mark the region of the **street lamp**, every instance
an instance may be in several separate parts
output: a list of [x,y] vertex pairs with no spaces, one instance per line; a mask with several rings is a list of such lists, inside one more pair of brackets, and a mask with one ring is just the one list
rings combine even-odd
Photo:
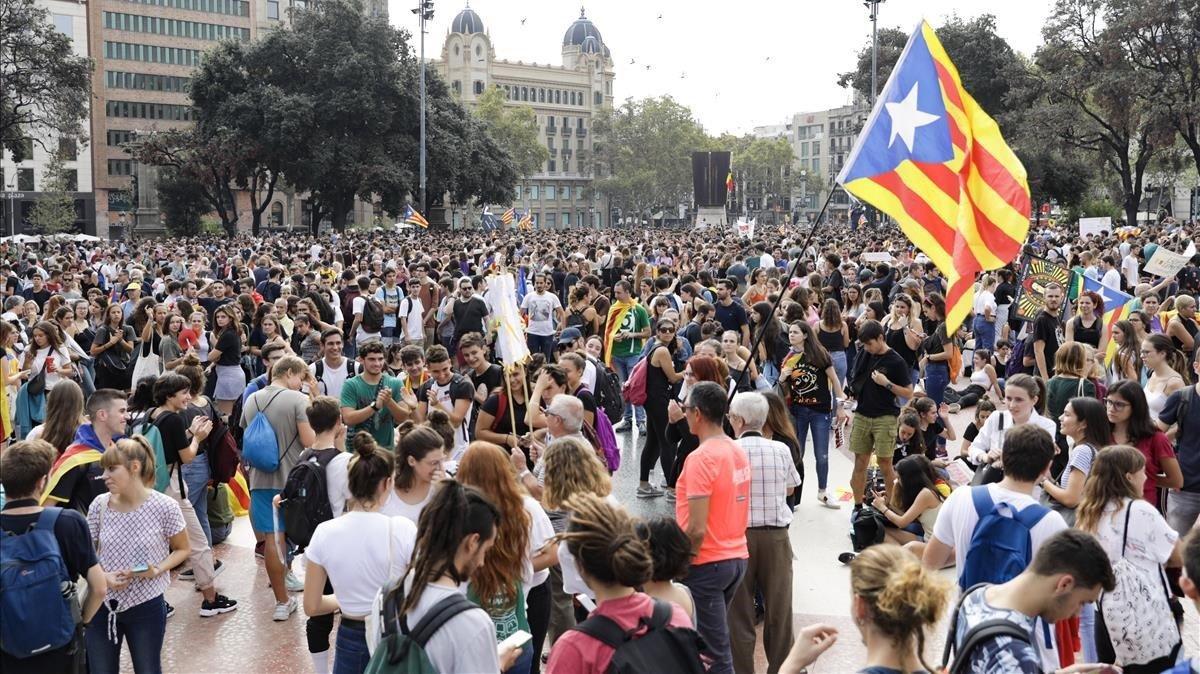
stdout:
[[420,196],[420,210],[424,216],[429,217],[426,201],[426,80],[425,72],[426,66],[424,54],[424,39],[426,31],[426,23],[434,17],[433,0],[420,0],[418,6],[411,11],[418,16],[420,31],[420,82],[419,86],[420,98],[419,182]]
[[886,0],[864,0],[863,5],[869,9],[872,26],[872,42],[871,91],[869,99],[869,103],[873,105],[877,94],[877,30],[878,6]]

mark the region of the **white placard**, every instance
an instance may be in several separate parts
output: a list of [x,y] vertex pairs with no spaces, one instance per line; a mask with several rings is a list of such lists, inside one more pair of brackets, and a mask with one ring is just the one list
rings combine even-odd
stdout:
[[1080,218],[1079,223],[1079,231],[1081,238],[1088,235],[1098,235],[1103,231],[1112,231],[1111,217],[1091,217],[1087,218]]
[[1173,252],[1160,245],[1144,267],[1143,272],[1164,278],[1173,277],[1186,265],[1191,256]]
[[891,263],[894,259],[890,253],[886,252],[865,252],[861,254],[861,260],[864,262],[877,263],[881,262],[886,263]]

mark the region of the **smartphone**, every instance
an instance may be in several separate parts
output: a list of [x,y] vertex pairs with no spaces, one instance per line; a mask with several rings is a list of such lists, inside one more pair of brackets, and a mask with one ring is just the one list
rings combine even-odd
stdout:
[[528,631],[518,630],[497,644],[497,650],[502,653],[511,648],[517,649],[521,648],[532,640],[532,636]]
[[596,605],[593,599],[588,595],[580,593],[580,594],[575,595],[575,599],[590,613],[596,609]]
[[54,360],[55,360],[53,355],[48,355],[45,360],[45,368],[48,370],[54,370]]
[[133,566],[131,569],[131,573],[135,574],[144,573],[149,570],[149,566],[144,563]]

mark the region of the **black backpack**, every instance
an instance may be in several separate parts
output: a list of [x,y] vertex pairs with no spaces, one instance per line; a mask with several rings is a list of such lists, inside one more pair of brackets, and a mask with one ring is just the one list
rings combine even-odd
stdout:
[[302,453],[297,464],[288,474],[284,488],[281,493],[280,514],[287,538],[302,551],[310,542],[313,534],[320,523],[333,519],[333,512],[328,498],[326,469],[329,463],[341,451],[334,449],[316,451],[309,449]]
[[621,381],[616,372],[602,361],[589,358],[596,368],[596,388],[594,395],[597,405],[603,410],[610,420],[619,419],[623,416],[624,404],[621,393]]
[[870,505],[865,505],[861,508],[854,511],[851,518],[853,548],[855,552],[860,552],[870,546],[882,543],[885,537],[885,528],[884,519],[881,513]]
[[[668,625],[674,608],[671,603],[655,598],[652,616],[640,618],[638,627],[628,633],[611,619],[601,615],[593,615],[573,628],[613,648],[614,652],[607,671],[613,674],[641,674],[645,672],[659,671],[683,674],[704,674],[706,668],[701,655],[707,648],[701,636],[693,629]],[[649,628],[639,636],[634,635],[642,625]]]
[[372,296],[364,296],[364,306],[362,314],[361,326],[365,333],[377,333],[383,328],[384,316],[382,303]]
[[[324,356],[316,361],[315,372],[314,376],[323,389],[322,395],[328,395],[328,388],[323,379],[326,370]],[[355,363],[353,359],[345,358],[345,365],[346,381],[355,376]]]
[[[993,619],[984,621],[974,626],[964,635],[962,647],[956,649],[955,646],[959,616],[963,602],[971,593],[988,585],[988,583],[980,583],[969,588],[961,595],[953,614],[943,653],[943,665],[941,671],[947,674],[963,674],[969,667],[970,655],[977,647],[1001,636],[1007,636],[1015,641],[1032,645],[1028,631],[1005,619]],[[953,662],[951,662],[951,652],[955,651]]]

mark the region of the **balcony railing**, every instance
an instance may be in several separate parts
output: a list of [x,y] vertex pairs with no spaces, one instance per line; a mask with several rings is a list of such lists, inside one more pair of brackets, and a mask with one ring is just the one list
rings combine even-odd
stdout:
[[576,134],[579,138],[583,138],[586,137],[587,133],[587,129],[583,128],[579,128],[577,129],[576,130]]
[[572,127],[567,126],[563,126],[565,127],[561,127],[563,136],[571,136],[573,131]]

